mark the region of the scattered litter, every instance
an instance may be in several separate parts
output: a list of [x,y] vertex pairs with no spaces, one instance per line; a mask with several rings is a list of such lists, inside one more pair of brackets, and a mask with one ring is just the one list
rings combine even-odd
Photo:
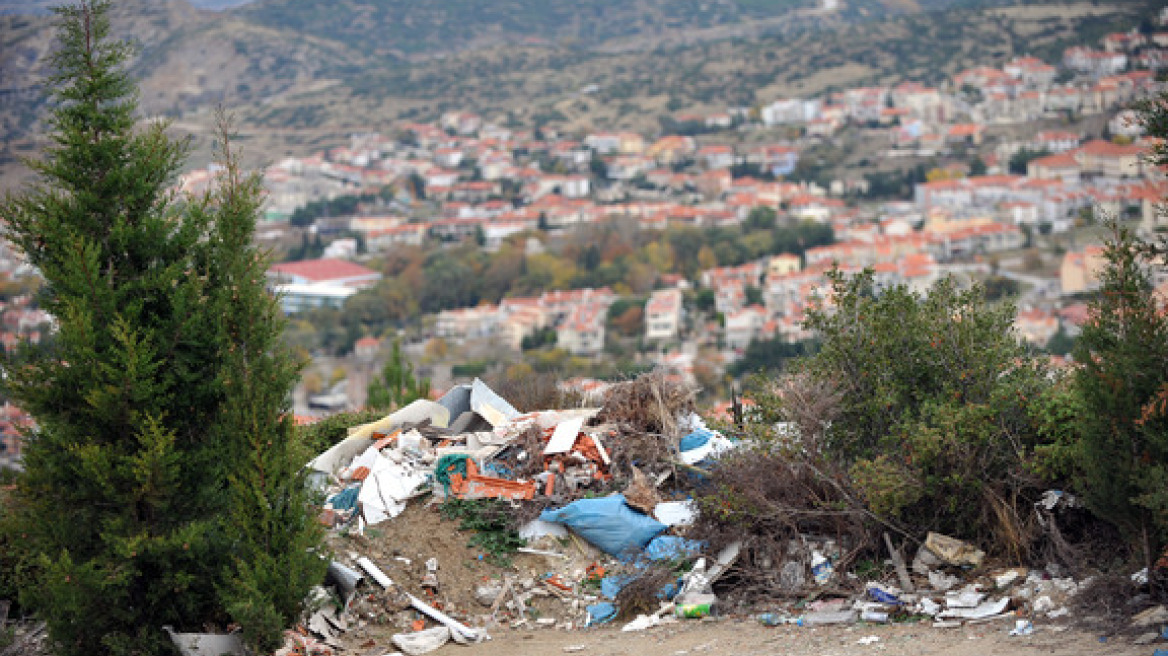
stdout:
[[1009,587],[1015,583],[1016,581],[1025,576],[1025,570],[1011,569],[994,576],[995,583],[998,589],[1004,589]]
[[672,603],[662,604],[660,609],[652,615],[640,614],[633,621],[629,622],[622,627],[622,632],[629,632],[642,631],[659,625],[678,621],[670,614],[676,606]]
[[936,533],[929,532],[922,549],[926,550],[941,560],[943,564],[959,567],[979,567],[985,558],[985,553],[966,542],[947,536]]
[[1014,628],[1009,633],[1010,636],[1028,636],[1033,634],[1035,630],[1033,624],[1030,620],[1022,619],[1017,620]]
[[949,575],[940,571],[929,571],[927,577],[933,589],[940,591],[947,591],[961,584],[961,580],[955,576]]
[[587,606],[588,620],[589,626],[605,623],[615,618],[617,611],[615,604],[608,602],[601,602]]
[[857,614],[855,610],[847,609],[849,610],[827,611],[819,611],[806,613],[803,617],[803,623],[808,626],[815,625],[844,624],[856,623],[857,619]]
[[236,632],[225,634],[199,633],[177,633],[169,626],[164,626],[163,629],[183,656],[243,656],[246,652],[240,635]]
[[692,500],[672,502],[661,502],[655,506],[653,514],[657,520],[669,527],[680,526],[691,526],[697,518],[697,508]]
[[1148,645],[1154,643],[1160,638],[1160,634],[1157,632],[1149,632],[1141,635],[1133,640],[1133,644],[1138,645]]
[[665,525],[650,517],[634,510],[626,504],[622,494],[598,499],[580,499],[563,508],[544,511],[540,516],[540,520],[562,523],[575,533],[609,555],[626,558],[639,551],[654,537],[666,529]]
[[816,583],[820,585],[826,585],[831,579],[833,572],[833,567],[830,561],[823,554],[818,551],[813,551],[811,565],[812,575]]
[[393,644],[408,656],[420,656],[439,649],[452,639],[452,635],[450,629],[444,626],[434,628],[407,634],[396,634],[391,637]]
[[972,607],[952,607],[938,614],[938,617],[945,619],[984,619],[994,617],[1003,613],[1009,605],[1009,598],[1004,598],[1000,600],[985,602]]
[[390,588],[393,584],[392,580],[374,563],[366,557],[363,556],[357,559],[357,564],[375,581],[383,588]]
[[884,585],[876,582],[871,582],[866,585],[867,595],[874,601],[886,604],[899,605],[903,603],[899,597],[900,592],[891,586]]
[[[711,428],[693,411],[694,391],[658,373],[611,386],[601,407],[521,413],[481,381],[454,387],[437,401],[418,400],[377,421],[353,428],[348,436],[309,462],[308,480],[321,494],[320,520],[340,541],[323,587],[313,591],[312,613],[303,618],[301,632],[289,635],[282,656],[335,653],[344,632],[373,624],[393,624],[393,645],[409,656],[435,651],[451,640],[465,645],[485,640],[493,627],[566,629],[612,622],[624,611],[632,619],[621,631],[642,631],[658,625],[708,617],[725,607],[714,586],[735,566],[734,577],[756,568],[773,577],[765,584],[806,602],[754,616],[760,624],[808,626],[888,623],[916,613],[933,618],[932,626],[940,629],[1014,618],[1013,636],[1032,633],[1032,618],[1064,616],[1079,585],[1051,566],[1042,571],[1013,568],[978,573],[986,554],[967,542],[930,532],[909,566],[889,535],[884,536],[896,580],[860,581],[846,568],[865,547],[860,536],[819,526],[799,527],[761,549],[754,543],[711,544],[692,530],[699,516],[693,488],[707,481],[717,458],[741,445]],[[521,544],[508,544],[507,554],[522,553],[505,572],[490,568],[490,548],[476,544],[469,556],[434,545],[408,552],[398,546],[420,515],[451,499],[487,499],[504,513],[512,509]],[[1078,502],[1065,492],[1049,491],[1038,504],[1040,514]],[[1136,617],[1148,627],[1168,623],[1168,613],[1161,605]],[[459,582],[464,558],[475,572]],[[562,648],[566,654],[588,650],[582,643]],[[864,636],[857,644],[877,644],[879,636]]]
[[686,603],[675,607],[675,614],[680,618],[685,618],[689,619],[706,617],[712,613],[712,605],[708,603]]

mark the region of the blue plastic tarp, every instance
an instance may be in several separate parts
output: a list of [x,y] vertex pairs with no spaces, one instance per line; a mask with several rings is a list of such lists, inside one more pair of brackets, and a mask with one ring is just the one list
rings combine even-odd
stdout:
[[609,602],[600,602],[586,607],[589,618],[587,624],[592,625],[601,624],[612,620],[616,616],[617,612],[616,606]]
[[666,526],[649,516],[641,513],[628,506],[622,494],[596,499],[580,499],[560,509],[545,510],[540,516],[541,520],[563,524],[590,543],[610,555],[627,560],[637,556],[652,539],[665,530]]
[[644,550],[645,557],[653,561],[672,560],[679,561],[692,559],[700,554],[704,543],[680,537],[668,535],[659,535],[647,544]]

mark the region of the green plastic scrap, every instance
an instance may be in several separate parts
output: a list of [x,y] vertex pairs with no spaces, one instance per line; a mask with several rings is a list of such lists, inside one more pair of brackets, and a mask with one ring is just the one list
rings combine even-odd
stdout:
[[450,476],[454,474],[460,474],[466,477],[468,472],[467,463],[469,456],[462,454],[449,454],[439,458],[434,467],[434,480],[443,485],[445,491],[449,494],[451,490],[451,485]]

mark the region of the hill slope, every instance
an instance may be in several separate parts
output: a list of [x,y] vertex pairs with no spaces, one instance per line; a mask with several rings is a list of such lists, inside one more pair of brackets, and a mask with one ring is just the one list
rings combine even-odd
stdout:
[[[971,64],[999,64],[1016,55],[1057,56],[1066,45],[1095,39],[1105,31],[1130,27],[1149,6],[1135,0],[1067,2],[979,8],[957,6],[956,0],[927,0],[922,7],[950,6],[946,11],[911,11],[912,2],[864,0],[836,13],[807,9],[807,0],[487,0],[261,0],[223,11],[198,10],[183,0],[124,0],[116,6],[115,28],[140,46],[134,72],[142,81],[142,111],[176,118],[181,129],[205,133],[217,104],[234,110],[245,133],[270,157],[284,150],[295,151],[357,129],[384,129],[401,117],[429,119],[448,109],[470,109],[502,121],[551,122],[568,128],[621,127],[653,131],[659,116],[682,108],[698,111],[762,104],[782,95],[811,95],[830,88],[912,79],[934,83]],[[11,169],[15,154],[32,152],[28,137],[37,133],[46,55],[52,43],[48,16],[0,15],[0,167]]]

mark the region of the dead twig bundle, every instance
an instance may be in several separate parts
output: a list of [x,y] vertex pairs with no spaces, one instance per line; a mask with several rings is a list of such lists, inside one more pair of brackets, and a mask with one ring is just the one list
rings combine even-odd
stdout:
[[603,407],[593,422],[597,424],[615,424],[634,432],[664,435],[672,439],[677,438],[677,417],[693,412],[697,390],[681,381],[658,371],[640,375],[631,381],[612,385],[606,393]]
[[653,565],[641,571],[618,592],[614,601],[619,610],[617,621],[628,621],[641,614],[651,614],[657,610],[665,596],[663,591],[678,580],[679,576],[674,570],[662,565]]
[[623,493],[627,504],[632,507],[652,517],[656,505],[662,501],[661,495],[657,492],[656,488],[640,469],[634,466],[632,470],[632,481]]
[[808,583],[807,566],[812,545],[834,544],[836,553],[832,554],[836,571],[845,571],[861,552],[878,546],[870,515],[848,490],[847,481],[801,460],[799,455],[778,449],[745,448],[722,457],[711,472],[709,480],[698,487],[695,497],[701,510],[695,533],[706,537],[713,551],[734,540],[743,540],[743,553],[732,572],[734,587],[730,594],[740,599],[773,596],[777,591],[799,596]]

